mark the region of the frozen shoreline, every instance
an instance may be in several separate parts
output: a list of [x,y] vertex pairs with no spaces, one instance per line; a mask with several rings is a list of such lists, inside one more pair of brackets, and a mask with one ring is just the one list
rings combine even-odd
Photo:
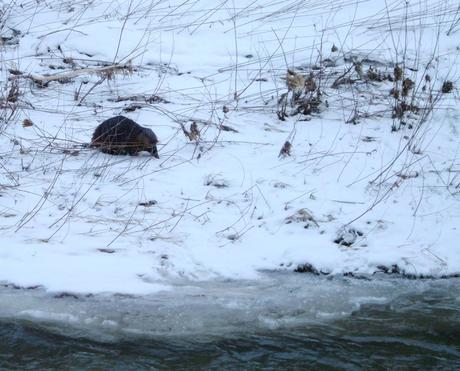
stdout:
[[194,282],[186,280],[175,280],[173,290],[160,292],[150,295],[99,294],[93,295],[57,295],[38,289],[24,291],[0,287],[0,297],[2,304],[0,311],[0,320],[11,320],[31,322],[65,335],[75,334],[104,341],[127,339],[138,336],[151,337],[160,336],[227,336],[233,333],[255,333],[259,331],[284,330],[318,325],[348,317],[365,305],[385,305],[412,295],[422,297],[426,292],[454,297],[459,290],[458,279],[444,280],[414,280],[406,281],[393,277],[382,277],[370,280],[359,280],[347,277],[326,278],[296,274],[279,273],[265,273],[257,280],[215,280],[211,282]]

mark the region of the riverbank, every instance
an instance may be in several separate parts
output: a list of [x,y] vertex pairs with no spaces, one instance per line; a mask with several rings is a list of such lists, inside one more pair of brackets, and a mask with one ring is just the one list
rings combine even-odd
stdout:
[[[123,2],[119,4],[66,1],[6,6],[2,13],[1,112],[0,282],[21,287],[43,287],[51,293],[147,295],[172,290],[175,280],[249,280],[261,278],[264,271],[305,270],[331,276],[369,276],[386,270],[411,277],[454,277],[460,274],[460,251],[455,244],[460,226],[458,119],[458,29],[455,2],[395,4],[387,7],[379,1],[316,3],[277,4],[259,0],[243,8],[203,0],[184,5],[180,2]],[[158,161],[145,153],[138,156],[109,156],[87,146],[97,124],[120,113],[153,130],[160,140]]]

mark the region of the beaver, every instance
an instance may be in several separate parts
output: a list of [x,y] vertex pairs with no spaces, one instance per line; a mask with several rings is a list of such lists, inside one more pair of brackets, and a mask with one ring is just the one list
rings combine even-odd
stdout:
[[104,121],[96,128],[93,134],[90,146],[99,148],[102,152],[114,155],[121,155],[125,154],[134,155],[142,151],[150,152],[155,158],[159,158],[156,145],[158,140],[155,134],[151,129],[143,127],[127,117],[121,116],[115,116]]

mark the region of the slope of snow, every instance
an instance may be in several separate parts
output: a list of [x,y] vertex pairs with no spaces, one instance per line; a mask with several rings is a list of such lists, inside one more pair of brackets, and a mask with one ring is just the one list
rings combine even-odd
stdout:
[[[237,9],[234,1],[193,1],[52,2],[4,6],[5,25],[1,32],[8,40],[1,47],[2,112],[1,116],[0,281],[27,287],[42,286],[51,291],[149,293],[169,289],[176,277],[200,280],[219,278],[255,279],[265,270],[294,270],[298,265],[309,264],[322,273],[371,274],[385,266],[397,265],[405,274],[442,276],[460,273],[460,249],[456,246],[460,219],[460,170],[458,130],[458,18],[456,2],[404,2],[352,1],[245,2]],[[429,85],[435,97],[446,78],[454,82],[454,91],[440,95],[433,112],[412,114],[408,125],[392,132],[390,82],[359,81],[352,87],[329,88],[335,79],[350,67],[351,58],[391,75],[394,65],[406,60],[407,72],[417,84],[417,104],[429,101],[428,93],[420,91],[427,72],[433,77]],[[160,140],[160,161],[146,156],[109,156],[86,147],[98,122],[121,113],[154,130]],[[283,121],[277,117],[277,102],[286,91],[286,71],[288,67],[307,77],[311,71],[318,75],[318,65],[322,68],[324,100],[319,113],[289,116]],[[31,79],[60,72],[65,77],[74,71],[70,78],[39,88]],[[196,121],[201,134],[199,141],[190,141],[182,132],[181,123],[187,130]],[[6,101],[13,81],[18,81],[20,94],[16,102]],[[97,70],[115,63],[126,64],[124,68],[107,75]],[[286,140],[292,143],[291,156],[277,156]],[[354,241],[351,247],[334,243],[343,233]],[[358,111],[362,114],[356,124],[346,123]],[[138,106],[134,111],[123,111],[131,104]],[[32,126],[21,125],[26,118],[33,122]],[[326,59],[334,65],[324,68]],[[11,71],[23,73],[17,78]]]

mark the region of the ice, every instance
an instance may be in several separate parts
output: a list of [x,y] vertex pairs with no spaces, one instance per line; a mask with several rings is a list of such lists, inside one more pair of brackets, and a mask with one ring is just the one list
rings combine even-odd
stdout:
[[81,295],[77,297],[50,294],[41,289],[23,291],[6,288],[0,289],[0,318],[6,320],[31,321],[52,331],[72,336],[83,336],[105,341],[119,340],[136,336],[148,337],[169,336],[230,336],[237,333],[253,333],[259,331],[283,330],[316,325],[325,321],[330,322],[349,316],[363,305],[388,305],[399,298],[411,295],[422,295],[432,289],[454,293],[459,290],[458,280],[424,281],[403,281],[399,279],[387,279],[361,280],[346,278],[324,278],[292,273],[272,273],[263,275],[256,280],[228,280],[200,281],[176,280],[172,290],[160,292],[153,295],[128,296],[124,295]]

